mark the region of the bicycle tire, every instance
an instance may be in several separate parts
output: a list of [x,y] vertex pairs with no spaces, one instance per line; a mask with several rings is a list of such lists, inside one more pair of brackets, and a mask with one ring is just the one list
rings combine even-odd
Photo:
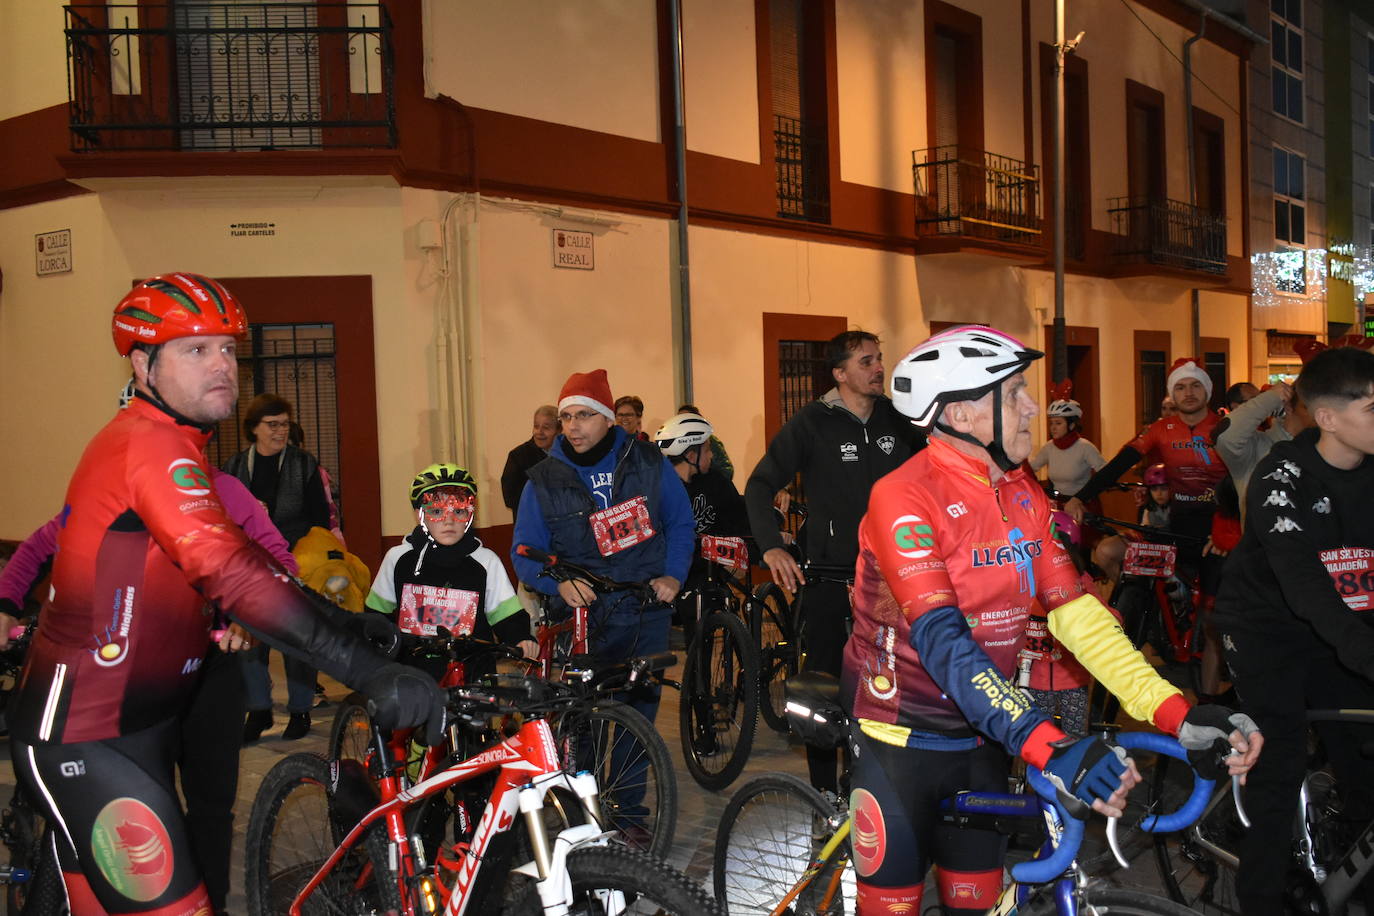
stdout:
[[[570,913],[574,916],[593,916],[606,912],[602,901],[597,899],[597,892],[610,890],[625,892],[627,907],[616,912],[628,914],[661,914],[665,916],[719,916],[721,910],[700,887],[676,870],[640,852],[617,846],[591,846],[573,850],[566,858],[574,898]],[[531,881],[504,911],[511,916],[542,916],[544,910],[535,884]]]
[[[723,812],[717,830],[713,864],[715,897],[730,916],[761,916],[771,913],[793,887],[847,814],[808,783],[792,774],[774,773],[752,779],[735,792]],[[794,901],[789,911],[799,916],[837,916],[855,912],[855,873],[848,865],[849,847],[847,842],[837,850],[835,862],[826,866]],[[841,870],[839,893],[827,902],[825,898],[837,872]]]
[[782,589],[773,582],[760,584],[748,602],[750,626],[758,654],[760,673],[759,705],[762,719],[773,731],[786,735],[790,731],[785,712],[787,679],[796,674],[798,669],[797,644],[793,636],[789,604]]
[[[1225,849],[1235,850],[1245,831],[1238,818],[1227,781],[1219,786],[1218,793],[1197,823],[1186,831],[1172,834],[1155,834],[1153,838],[1155,859],[1162,886],[1170,898],[1195,912],[1223,916],[1236,916],[1240,913],[1235,867],[1215,856],[1197,837]],[[1150,782],[1152,798],[1179,795],[1186,791],[1176,787],[1184,780],[1191,781],[1191,772],[1185,763],[1161,756],[1156,763]]]
[[329,760],[352,759],[365,764],[371,743],[370,718],[366,709],[366,700],[361,694],[352,693],[342,701],[335,713],[331,727],[326,755]]
[[[619,701],[603,700],[585,709],[565,713],[554,725],[566,766],[576,771],[587,770],[597,775],[603,826],[616,831],[622,843],[658,859],[666,858],[671,848],[677,819],[678,795],[676,775],[666,743],[651,723],[640,712]],[[618,768],[611,753],[618,747],[625,748]],[[630,768],[637,762],[646,765],[642,779]],[[642,790],[643,801],[634,800]]]
[[742,771],[749,756],[758,719],[759,685],[758,663],[751,636],[740,618],[731,613],[716,613],[707,616],[699,625],[688,650],[679,705],[679,734],[687,769],[695,781],[704,788],[717,792],[728,786]]
[[[292,901],[343,839],[351,825],[337,823],[330,810],[330,765],[321,755],[297,752],[282,759],[265,775],[254,800],[245,842],[245,895],[249,913],[255,916],[274,916],[287,913]],[[303,914],[380,911],[401,911],[399,891],[388,864],[388,849],[384,828],[374,826],[305,903]]]
[[29,881],[6,885],[6,911],[9,916],[65,916],[69,913],[66,893],[52,843],[52,829],[16,788],[10,807],[5,813],[4,826],[7,843],[11,852],[9,864],[13,867],[27,869],[30,874]]

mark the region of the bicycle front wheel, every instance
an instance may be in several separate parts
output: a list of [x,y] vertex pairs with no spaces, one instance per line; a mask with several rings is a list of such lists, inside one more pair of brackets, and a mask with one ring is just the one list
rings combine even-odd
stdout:
[[759,656],[760,678],[760,713],[765,723],[773,730],[784,735],[790,731],[785,714],[786,681],[798,671],[798,646],[793,636],[788,602],[781,588],[770,581],[759,586],[749,601],[750,625]]
[[[1153,835],[1156,862],[1164,890],[1171,898],[1194,912],[1234,916],[1241,911],[1237,896],[1237,858],[1235,853],[1246,830],[1240,822],[1232,797],[1229,780],[1221,784],[1196,825],[1180,833]],[[1161,798],[1181,795],[1187,789],[1180,789],[1178,784],[1191,785],[1191,770],[1186,764],[1160,755],[1151,778],[1151,796]]]
[[698,784],[713,791],[725,788],[740,774],[747,760],[757,724],[759,675],[757,659],[750,634],[742,621],[732,613],[715,613],[706,617],[698,627],[688,652],[684,669],[679,709],[680,737],[688,770]]
[[335,714],[330,732],[327,756],[330,760],[350,759],[365,764],[371,745],[371,723],[365,705],[365,699],[361,694],[352,693],[342,702]]
[[[666,865],[643,854],[622,847],[594,846],[574,850],[568,856],[566,862],[572,886],[573,900],[570,913],[576,916],[600,916],[608,912],[662,916],[718,916],[720,909],[696,884]],[[530,882],[504,912],[510,916],[538,916],[544,912],[535,883]],[[607,891],[623,894],[624,908],[611,908],[606,897]]]
[[[293,901],[339,844],[353,824],[339,823],[331,804],[329,763],[317,754],[299,753],[283,758],[265,776],[254,801],[246,836],[245,893],[249,913],[255,916],[274,916],[287,913]],[[304,903],[303,914],[324,914],[402,911],[397,883],[389,867],[385,831],[376,827],[339,863]]]
[[[727,804],[718,826],[714,863],[714,891],[730,916],[764,916],[774,911],[786,895],[797,890],[810,863],[817,858],[828,838],[847,820],[847,814],[803,780],[789,774],[775,773],[753,779],[740,788]],[[788,911],[799,916],[838,916],[855,913],[855,874],[849,866],[849,845],[846,840],[796,895]]]
[[626,845],[662,860],[670,851],[677,818],[677,784],[667,745],[651,723],[635,709],[617,701],[602,701],[587,709],[571,711],[560,718],[555,726],[566,762],[575,770],[588,770],[597,776],[603,826],[616,832]]
[[12,868],[28,870],[30,876],[28,881],[8,884],[6,889],[7,915],[12,916],[54,916],[67,912],[67,896],[56,858],[52,829],[27,801],[21,789],[16,788],[10,807],[4,812],[0,830],[11,853],[9,863]]

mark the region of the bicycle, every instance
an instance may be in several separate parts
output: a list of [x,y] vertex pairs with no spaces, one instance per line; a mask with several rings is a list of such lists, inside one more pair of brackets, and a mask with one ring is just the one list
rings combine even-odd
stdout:
[[[424,914],[496,911],[504,898],[508,914],[615,913],[714,914],[714,904],[685,877],[646,855],[608,842],[612,834],[602,826],[596,777],[584,771],[571,776],[563,766],[547,716],[580,702],[532,676],[502,675],[480,685],[450,688],[448,709],[460,727],[486,731],[491,720],[517,716],[520,722],[511,734],[473,756],[453,762],[411,786],[406,783],[404,758],[390,752],[396,741],[373,727],[371,759],[378,769],[379,802],[358,812],[341,792],[339,767],[314,754],[295,754],[283,759],[266,775],[254,802],[247,835],[246,889],[252,914],[319,912]],[[469,840],[441,844],[431,860],[415,831],[417,809],[446,792],[494,774],[494,782]],[[531,861],[515,865],[517,824],[529,846]],[[550,832],[550,824],[566,823],[569,811],[577,823]]]
[[[1293,855],[1288,880],[1288,906],[1298,913],[1341,913],[1374,868],[1374,822],[1356,824],[1344,818],[1339,783],[1318,755],[1310,759],[1294,815]],[[1248,824],[1233,792],[1217,789],[1197,822],[1176,836],[1154,836],[1155,862],[1168,895],[1196,912],[1228,915],[1240,913],[1236,890],[1239,842]],[[1374,725],[1374,710],[1316,709],[1307,711],[1308,723],[1333,722]],[[1150,799],[1163,799],[1175,794],[1173,772],[1158,764],[1149,782]]]
[[741,611],[752,599],[746,586],[731,570],[748,570],[748,555],[743,539],[702,536],[698,545],[705,562],[703,576],[678,595],[677,603],[692,624],[682,679],[682,697],[679,707],[679,731],[685,764],[696,783],[714,792],[730,784],[743,769],[752,747],[758,716],[761,675],[755,640],[745,621],[752,610]]
[[[662,860],[670,849],[676,821],[676,783],[665,743],[643,716],[626,705],[607,698],[611,691],[659,677],[676,659],[669,653],[596,669],[568,668],[564,673],[567,683],[551,682],[550,690],[574,702],[552,719],[556,739],[568,765],[595,773],[601,786],[602,820],[613,828],[623,842]],[[352,763],[352,771],[374,776],[367,763],[372,749],[371,721],[366,708],[366,699],[355,693],[345,699],[336,713],[330,733],[327,760]],[[445,744],[424,748],[393,737],[392,753],[406,759],[408,781],[416,783],[442,768],[449,759],[462,759],[492,743],[492,734],[450,727]],[[464,637],[453,637],[444,630],[418,650],[447,659],[445,671],[438,684],[446,689],[467,683],[466,667],[477,659],[493,656],[522,663],[530,661],[508,647]],[[470,829],[469,800],[455,799],[451,807],[435,809],[454,816],[456,830]],[[617,799],[642,793],[649,804],[623,805]],[[648,763],[644,773],[633,778],[629,765],[642,760]],[[613,751],[623,754],[628,763],[617,767],[612,761]],[[432,823],[431,831],[442,831],[443,823]]]
[[[852,871],[849,867],[847,842],[850,820],[841,800],[818,799],[814,790],[801,781],[776,775],[753,782],[739,792],[722,818],[716,854],[717,893],[732,916],[751,914],[840,914],[853,911]],[[1181,916],[1192,911],[1168,899],[1089,880],[1078,866],[1077,856],[1084,834],[1084,822],[1065,808],[1065,799],[1037,769],[1030,768],[1026,777],[1035,794],[960,793],[942,804],[942,820],[953,825],[1020,833],[1029,825],[1042,824],[1049,830],[1040,857],[1010,866],[1012,880],[988,913],[1000,915],[1053,910],[1063,916],[1074,916],[1081,911]],[[1193,790],[1184,806],[1169,814],[1152,814],[1141,828],[1154,831],[1176,830],[1197,818],[1212,795],[1215,783],[1196,777]],[[1121,734],[1121,746],[1187,760],[1186,753],[1176,741],[1152,733]],[[732,858],[749,861],[751,870],[748,884],[729,868]],[[795,818],[804,822],[800,831],[774,831],[773,826]],[[1075,799],[1072,808],[1084,815],[1088,807]],[[754,804],[754,797],[768,799]]]

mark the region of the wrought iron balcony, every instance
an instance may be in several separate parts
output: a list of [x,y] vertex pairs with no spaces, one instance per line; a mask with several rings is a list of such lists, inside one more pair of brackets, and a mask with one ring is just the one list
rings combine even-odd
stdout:
[[964,236],[1029,245],[1040,245],[1041,223],[1039,215],[1040,181],[1036,167],[1017,160],[983,151],[945,146],[916,151],[912,154],[916,201],[916,231],[918,235]]
[[1119,197],[1109,199],[1108,209],[1115,238],[1113,256],[1119,262],[1152,264],[1224,275],[1227,267],[1226,218],[1189,204],[1174,200]]
[[817,137],[818,131],[809,128],[808,123],[801,119],[775,115],[774,134],[778,215],[782,217],[821,222],[829,221],[828,166],[824,135]]
[[395,147],[396,137],[390,16],[382,3],[177,3],[158,5],[131,2],[124,4],[87,3],[66,5],[70,126],[73,150],[188,150],[219,151]]

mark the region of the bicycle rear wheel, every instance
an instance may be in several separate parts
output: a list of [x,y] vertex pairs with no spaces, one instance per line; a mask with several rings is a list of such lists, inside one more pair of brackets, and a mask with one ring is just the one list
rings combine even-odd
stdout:
[[750,626],[759,657],[760,677],[760,713],[765,723],[773,730],[784,735],[790,731],[784,710],[786,701],[785,688],[787,679],[798,671],[798,649],[792,631],[789,605],[785,595],[779,586],[771,582],[760,585],[748,602]]
[[[245,892],[249,912],[255,916],[287,913],[291,904],[353,825],[339,822],[331,804],[329,763],[317,754],[299,753],[283,758],[265,776],[254,801],[246,837]],[[387,844],[383,829],[375,827],[336,866],[305,903],[304,914],[326,914],[401,911],[398,886],[388,866]]]
[[626,845],[662,860],[671,848],[677,815],[677,784],[667,745],[651,723],[635,709],[616,701],[602,701],[591,707],[566,713],[554,724],[566,764],[575,770],[587,770],[597,775],[603,826],[616,832]]
[[[573,891],[573,901],[570,913],[576,916],[600,916],[610,910],[602,896],[608,890],[624,894],[625,908],[612,910],[617,913],[662,916],[717,916],[721,910],[696,884],[663,863],[626,848],[610,846],[590,846],[571,851],[566,860]],[[510,916],[540,916],[544,911],[535,884],[530,882],[504,912]]]
[[7,915],[12,916],[62,916],[67,913],[67,898],[53,844],[52,828],[28,802],[20,789],[16,789],[9,808],[5,810],[0,826],[0,832],[11,852],[9,864],[12,868],[28,870],[30,876],[28,881],[8,884],[6,888]]
[[[828,839],[847,817],[847,813],[803,780],[789,774],[775,773],[753,779],[740,788],[727,804],[718,826],[714,863],[714,891],[730,916],[767,916],[796,885]],[[798,916],[817,914],[832,916],[855,912],[855,874],[849,864],[849,845],[846,841],[792,903],[790,911]]]
[[741,772],[748,758],[757,724],[759,675],[757,659],[750,634],[742,621],[732,613],[715,613],[706,617],[697,628],[685,662],[679,709],[680,738],[687,767],[694,780],[703,787],[715,791],[728,786]]
[[[1197,823],[1186,831],[1173,834],[1157,834],[1153,836],[1156,862],[1162,884],[1169,897],[1194,912],[1230,916],[1241,913],[1237,895],[1236,851],[1246,829],[1239,821],[1228,780],[1219,784],[1218,790]],[[1152,798],[1167,798],[1184,794],[1192,779],[1190,768],[1183,763],[1161,755],[1150,778]],[[1166,800],[1161,807],[1167,808],[1170,803]]]

